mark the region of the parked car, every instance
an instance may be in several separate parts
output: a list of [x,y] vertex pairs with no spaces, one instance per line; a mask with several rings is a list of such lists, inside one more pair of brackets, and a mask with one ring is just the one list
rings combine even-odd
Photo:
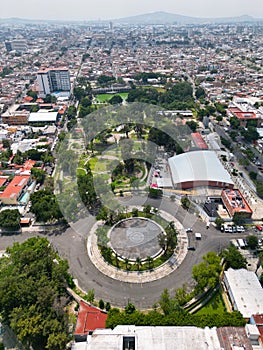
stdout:
[[228,228],[228,232],[232,233],[233,232],[232,228],[233,227],[229,225]]
[[262,231],[262,226],[258,225],[255,226],[258,231]]
[[187,228],[186,231],[186,233],[189,233],[194,231],[190,228]]

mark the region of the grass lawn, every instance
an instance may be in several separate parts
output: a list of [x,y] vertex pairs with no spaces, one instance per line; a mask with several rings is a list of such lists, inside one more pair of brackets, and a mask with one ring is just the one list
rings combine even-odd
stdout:
[[93,171],[98,160],[98,158],[95,157],[91,158],[88,162],[88,163],[90,167],[91,171]]
[[77,175],[85,175],[86,173],[85,169],[79,168],[77,168]]
[[151,88],[157,90],[159,92],[164,93],[166,91],[165,88],[161,87],[158,87],[150,85],[145,85],[147,86],[142,86],[143,89],[147,89]]
[[121,96],[123,100],[126,100],[128,96],[128,93],[118,93],[116,94],[100,94],[96,95],[96,100],[101,103],[107,103],[113,96],[117,95]]
[[112,160],[105,159],[101,158],[99,159],[95,157],[93,158],[91,158],[88,163],[89,163],[90,169],[95,173],[106,172],[109,168],[109,166],[112,162]]
[[227,311],[226,310],[222,296],[220,290],[216,292],[216,293],[203,308],[196,312],[197,315],[210,314],[222,314]]

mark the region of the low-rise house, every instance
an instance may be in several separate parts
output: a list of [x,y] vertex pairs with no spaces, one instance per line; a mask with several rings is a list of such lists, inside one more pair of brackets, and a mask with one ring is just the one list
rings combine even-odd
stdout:
[[3,193],[0,194],[0,198],[1,202],[5,205],[18,205],[22,199],[24,194],[26,194],[26,190],[31,181],[31,176],[29,175],[18,175],[13,178],[13,179],[8,185],[3,192]]

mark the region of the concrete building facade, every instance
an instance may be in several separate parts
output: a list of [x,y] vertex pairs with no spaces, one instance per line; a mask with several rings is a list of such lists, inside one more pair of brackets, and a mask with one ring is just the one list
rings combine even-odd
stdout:
[[66,68],[51,68],[47,69],[41,70],[37,73],[37,80],[39,87],[39,95],[40,97],[44,97],[49,94],[52,94],[53,92],[62,91],[66,91],[70,92],[71,89],[70,78],[69,70]]

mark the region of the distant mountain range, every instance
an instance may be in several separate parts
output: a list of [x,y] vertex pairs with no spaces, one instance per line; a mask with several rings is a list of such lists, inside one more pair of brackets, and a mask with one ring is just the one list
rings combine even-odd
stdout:
[[248,23],[263,22],[263,18],[255,18],[251,16],[246,15],[235,17],[208,18],[191,17],[187,16],[164,12],[155,12],[151,13],[143,14],[140,15],[122,18],[109,20],[99,20],[101,21],[93,20],[41,20],[33,19],[11,18],[0,18],[0,23],[54,23],[84,23],[82,22],[95,24],[98,23],[109,23],[109,21],[116,23],[134,25],[138,24],[141,25],[154,24],[158,25],[163,24],[197,24],[214,23],[218,24],[223,23]]
[[191,24],[214,23],[233,23],[252,22],[263,21],[263,19],[257,19],[250,16],[245,15],[237,17],[208,18],[202,18],[185,16],[171,13],[163,12],[155,12],[153,13],[143,14],[135,16],[117,19],[113,21],[118,23],[137,24]]

